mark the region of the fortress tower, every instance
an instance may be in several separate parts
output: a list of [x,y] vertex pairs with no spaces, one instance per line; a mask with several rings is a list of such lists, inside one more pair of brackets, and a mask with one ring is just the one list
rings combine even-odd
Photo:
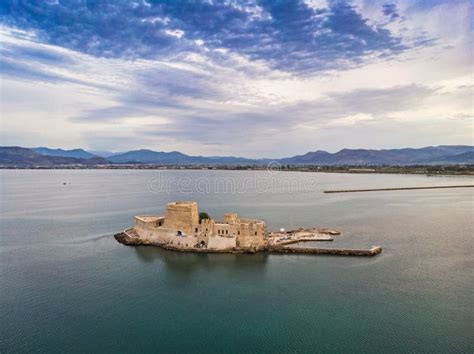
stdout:
[[193,229],[199,225],[199,220],[197,203],[188,201],[179,201],[173,202],[167,204],[165,216],[165,220],[163,226],[165,228],[183,232],[184,234],[189,235],[193,234]]

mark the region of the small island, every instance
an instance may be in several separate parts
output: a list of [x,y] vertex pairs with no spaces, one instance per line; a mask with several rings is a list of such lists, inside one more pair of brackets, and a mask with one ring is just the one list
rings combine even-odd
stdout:
[[373,256],[381,252],[381,246],[373,246],[369,249],[348,249],[305,247],[292,247],[289,245],[308,241],[333,241],[333,236],[340,235],[338,231],[314,228],[307,229],[301,228],[289,231],[282,229],[278,232],[267,232],[265,222],[257,219],[240,218],[236,213],[225,213],[222,223],[211,218],[205,213],[198,213],[198,206],[196,202],[190,201],[176,201],[167,204],[166,211],[164,216],[149,215],[145,216],[141,215],[134,218],[134,227],[116,234],[115,239],[119,242],[126,245],[149,245],[175,251],[218,253],[245,253],[268,252],[357,256]]

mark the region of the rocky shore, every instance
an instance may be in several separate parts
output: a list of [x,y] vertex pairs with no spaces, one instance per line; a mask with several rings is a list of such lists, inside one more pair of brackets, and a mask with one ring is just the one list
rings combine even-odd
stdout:
[[[280,240],[282,234],[288,235],[288,233],[270,233],[270,241],[267,247],[258,251],[250,249],[244,250],[235,249],[229,250],[218,250],[198,248],[190,248],[186,249],[175,247],[169,244],[158,244],[149,242],[140,238],[133,228],[115,234],[114,237],[119,243],[129,246],[140,246],[138,245],[154,246],[173,251],[200,253],[249,253],[264,252],[296,254],[330,255],[345,256],[374,256],[382,252],[381,246],[373,246],[369,249],[352,249],[303,247],[288,247],[288,245],[298,242],[311,241],[328,241],[328,235],[338,235],[339,232],[325,229],[319,234],[314,234],[315,229],[301,229],[290,231],[289,234],[293,236],[289,239]],[[309,231],[313,232],[313,238],[308,235]],[[301,239],[296,238],[299,232],[301,236]]]
[[122,232],[120,232],[114,235],[114,238],[120,243],[126,245],[136,245],[134,246],[141,245],[149,245],[151,244],[143,241],[145,240],[140,239],[138,235],[135,233],[133,229],[129,229]]

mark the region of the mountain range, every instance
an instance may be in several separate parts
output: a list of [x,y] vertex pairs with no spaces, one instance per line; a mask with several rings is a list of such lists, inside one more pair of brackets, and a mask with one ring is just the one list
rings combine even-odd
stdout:
[[56,149],[52,149],[45,147],[38,147],[30,149],[41,155],[49,156],[53,156],[68,157],[77,158],[88,159],[96,157],[100,155],[85,151],[84,149],[74,149],[70,150]]
[[272,161],[290,165],[324,165],[328,166],[347,165],[417,165],[474,164],[474,146],[458,145],[445,145],[419,148],[385,149],[380,150],[364,149],[343,149],[335,153],[331,153],[320,150],[290,157],[277,159],[251,159],[242,157],[224,156],[195,156],[187,155],[177,151],[167,152],[161,152],[144,149],[118,153],[101,152],[103,157],[83,149],[64,150],[60,149],[52,149],[45,147],[28,148],[18,147],[0,147],[0,166],[9,167],[9,166],[30,167],[38,166],[47,167],[62,165],[84,165],[131,164],[184,165],[206,165],[210,166],[227,165],[264,165]]
[[64,151],[64,154],[69,156],[51,155],[43,155],[31,149],[19,147],[0,147],[0,166],[11,167],[17,166],[18,167],[51,167],[63,165],[83,165],[92,166],[96,165],[109,164],[110,162],[101,157],[93,155],[89,158],[84,158],[70,157],[76,153],[70,153],[74,150],[60,150],[62,149],[52,150],[56,155],[59,150]]

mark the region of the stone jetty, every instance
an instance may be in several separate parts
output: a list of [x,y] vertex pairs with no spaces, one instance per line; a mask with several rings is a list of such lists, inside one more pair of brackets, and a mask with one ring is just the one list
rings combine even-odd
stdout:
[[437,189],[462,188],[473,188],[474,185],[449,185],[445,186],[430,186],[410,187],[406,187],[386,188],[382,188],[360,189],[352,189],[330,190],[325,190],[324,193],[345,193],[362,192],[385,191],[390,191],[413,190]]
[[317,248],[309,247],[305,248],[301,247],[279,247],[275,246],[271,248],[271,252],[287,253],[306,254],[326,255],[349,256],[374,256],[382,252],[382,248],[379,246],[373,246],[369,249],[357,249],[335,248]]

